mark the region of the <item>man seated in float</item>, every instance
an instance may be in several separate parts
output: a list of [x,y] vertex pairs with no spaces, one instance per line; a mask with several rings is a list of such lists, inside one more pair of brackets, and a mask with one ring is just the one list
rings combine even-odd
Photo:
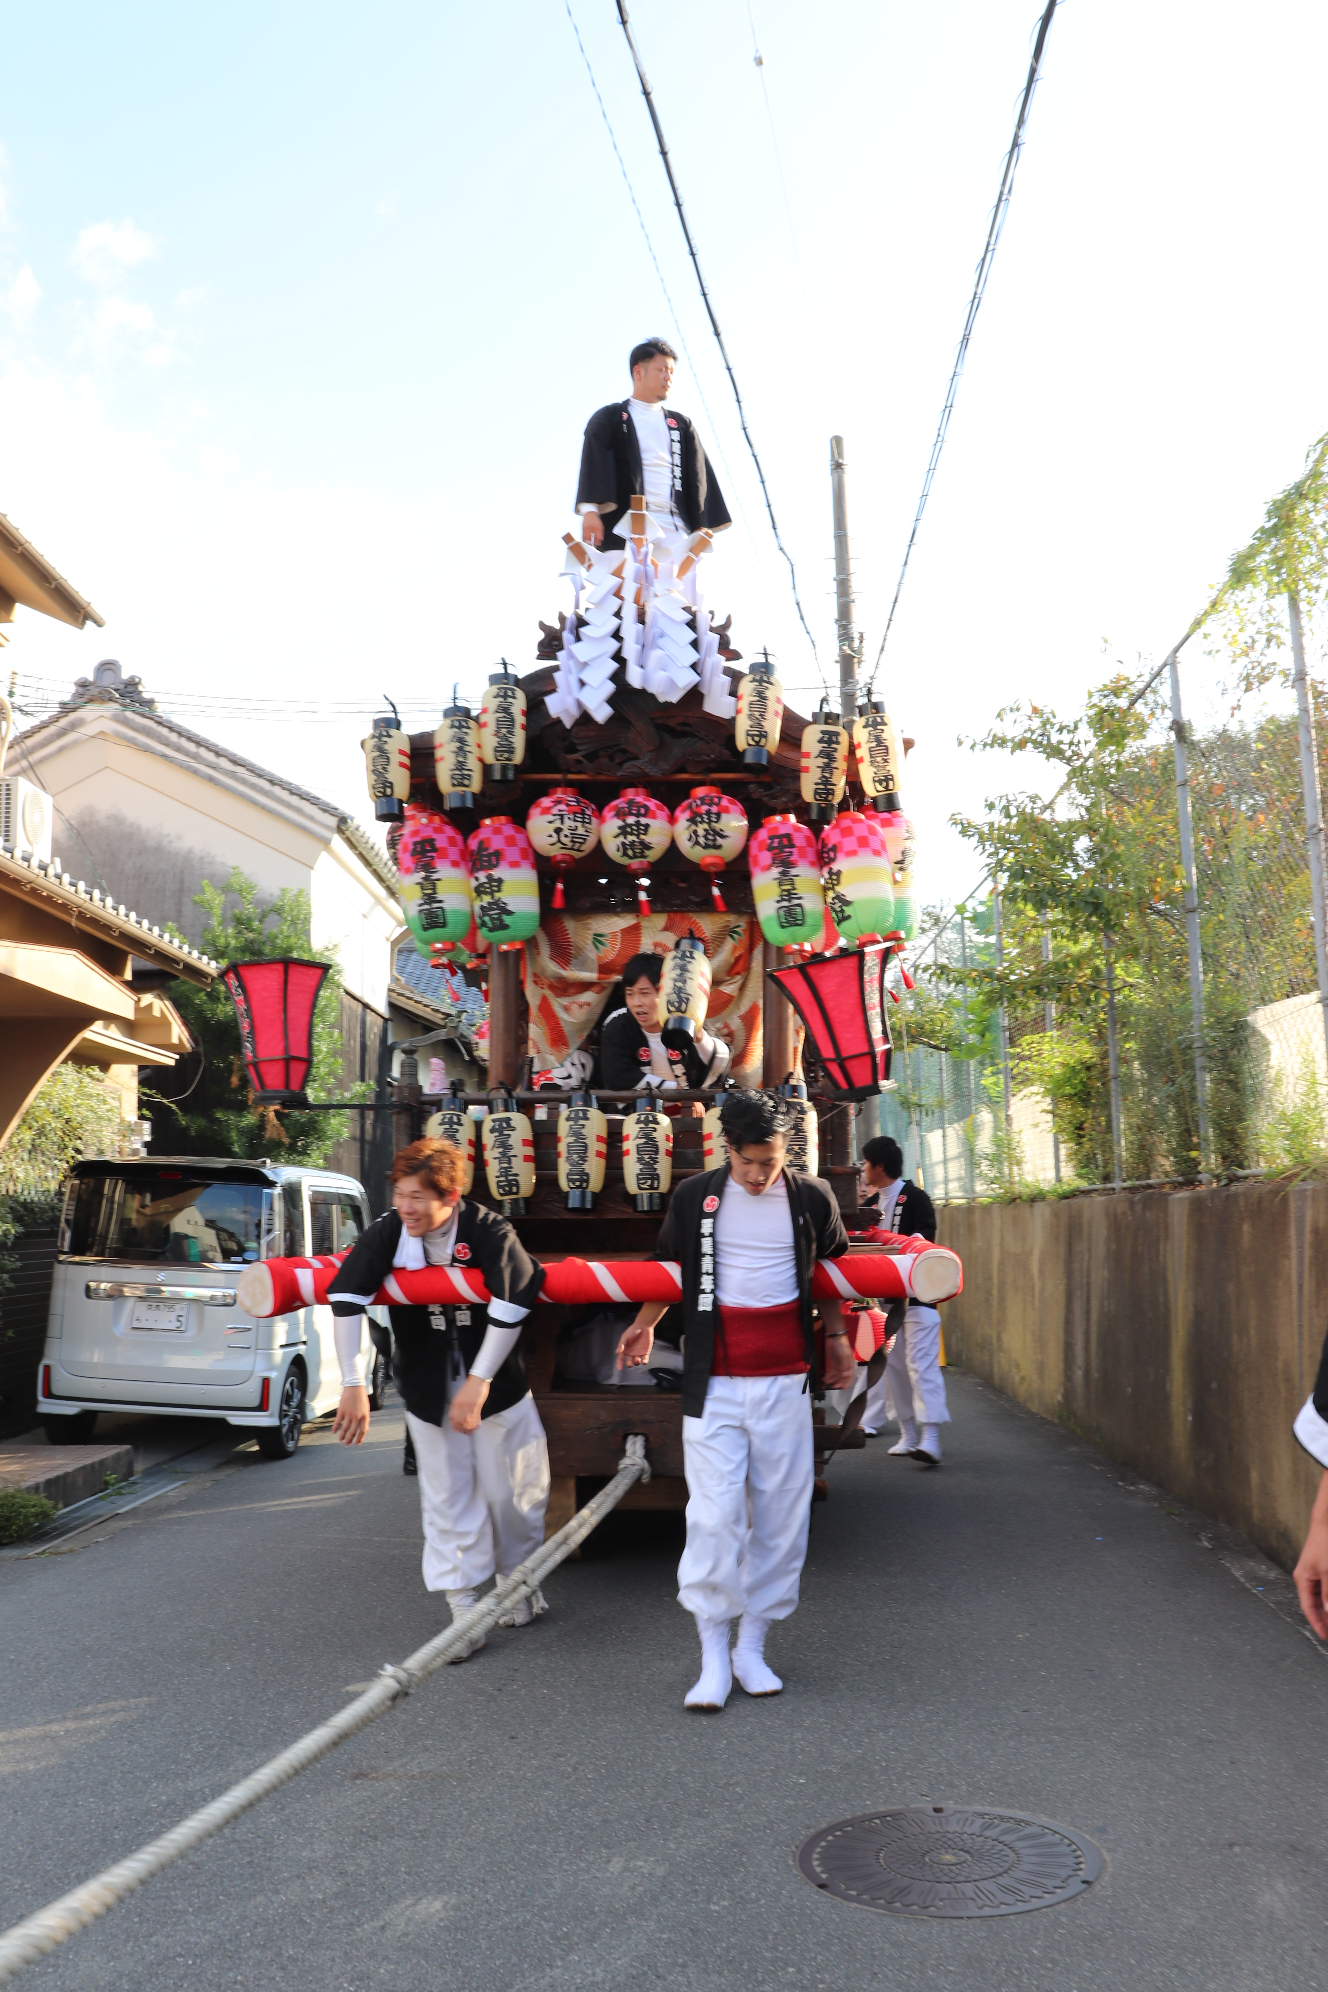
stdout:
[[[455,1264],[478,1272],[492,1295],[487,1304],[388,1306],[395,1346],[394,1379],[405,1403],[407,1428],[415,1445],[424,1534],[423,1575],[427,1590],[444,1592],[454,1621],[476,1604],[476,1590],[493,1576],[507,1576],[542,1544],[550,1482],[547,1443],[518,1350],[522,1326],[542,1287],[545,1272],[529,1255],[508,1220],[460,1194],[466,1166],[458,1148],[426,1137],[399,1151],[391,1167],[395,1208],[362,1232],[328,1288],[343,1388],[333,1430],[344,1444],[360,1444],[371,1419],[365,1382],[364,1311],[392,1272]],[[547,1608],[539,1591],[514,1605],[498,1623],[522,1626]],[[485,1644],[481,1634],[459,1658]]]
[[[818,1301],[825,1331],[824,1375],[818,1375],[811,1280],[817,1259],[841,1256],[849,1242],[830,1184],[786,1166],[790,1104],[775,1094],[735,1090],[724,1099],[720,1118],[730,1157],[726,1166],[683,1180],[675,1190],[655,1249],[658,1259],[681,1261],[683,1297],[683,1443],[688,1495],[686,1543],[679,1570],[679,1602],[696,1618],[702,1650],[702,1673],[684,1699],[688,1709],[722,1709],[735,1676],[750,1696],[776,1695],[783,1685],[763,1656],[768,1627],[794,1612],[806,1553],[814,1477],[812,1390],[851,1385],[856,1366],[838,1301]],[[643,1305],[618,1346],[623,1366],[647,1364],[664,1302]],[[730,1629],[737,1618],[739,1634],[731,1656]]]
[[577,495],[584,541],[595,547],[622,548],[619,529],[634,495],[645,495],[647,512],[659,533],[720,531],[732,522],[693,421],[678,410],[666,407],[677,361],[673,348],[661,338],[650,338],[633,348],[628,360],[633,390],[629,399],[599,408],[586,425]]
[[731,1063],[731,1049],[724,1040],[701,1029],[684,1050],[666,1048],[660,1035],[659,1004],[662,956],[641,952],[630,959],[623,972],[624,1006],[613,1011],[602,1023],[600,1039],[600,1085],[607,1091],[686,1087],[695,1090],[717,1086]]

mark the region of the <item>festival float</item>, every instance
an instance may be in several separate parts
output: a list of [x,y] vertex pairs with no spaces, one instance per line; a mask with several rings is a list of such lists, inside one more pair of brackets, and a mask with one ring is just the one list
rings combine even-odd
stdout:
[[[481,1095],[421,1091],[410,1058],[395,1090],[395,1146],[428,1132],[458,1142],[473,1178],[467,1193],[506,1215],[549,1274],[544,1297],[527,1322],[523,1351],[551,1452],[550,1531],[618,1467],[627,1433],[645,1433],[654,1475],[623,1506],[684,1507],[680,1395],[668,1368],[594,1380],[568,1354],[603,1310],[674,1294],[677,1273],[650,1258],[672,1188],[725,1155],[716,1091],[673,1084],[618,1092],[597,1084],[598,1031],[628,960],[642,952],[662,956],[657,1032],[683,1055],[702,1030],[728,1047],[723,1086],[780,1088],[797,1110],[791,1158],[829,1181],[852,1231],[859,1201],[852,1126],[859,1103],[890,1089],[890,1009],[913,932],[912,831],[902,807],[900,741],[880,702],[805,719],[788,709],[773,659],[744,660],[705,603],[701,584],[712,534],[661,533],[638,497],[622,520],[623,547],[597,548],[564,535],[567,606],[542,628],[534,672],[518,678],[504,660],[490,677],[477,713],[454,690],[434,731],[406,735],[396,718],[375,720],[364,744],[370,794],[390,832],[408,925],[420,948],[485,987],[489,1003],[488,1090]],[[821,1292],[867,1299],[949,1298],[962,1278],[952,1253],[900,1239],[893,1254],[876,1245],[818,1269]],[[269,1295],[267,1312],[306,1301],[332,1264],[276,1262],[291,1291]],[[437,1299],[457,1300],[472,1273],[434,1268],[410,1279],[438,1284]],[[818,1476],[839,1435],[817,1415]]]

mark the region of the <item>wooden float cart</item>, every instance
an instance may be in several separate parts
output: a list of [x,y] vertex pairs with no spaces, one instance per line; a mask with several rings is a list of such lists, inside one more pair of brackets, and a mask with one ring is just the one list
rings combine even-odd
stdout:
[[[744,767],[730,723],[705,713],[697,691],[670,705],[618,682],[606,724],[582,715],[570,729],[548,715],[543,699],[555,686],[552,666],[520,679],[528,700],[527,747],[515,778],[496,783],[488,766],[472,810],[451,810],[451,819],[465,836],[487,815],[524,820],[532,801],[555,785],[571,785],[601,810],[628,786],[642,786],[672,811],[696,785],[711,782],[741,801],[753,831],[769,814],[786,813],[808,820],[799,782],[803,718],[786,710],[779,742],[763,768]],[[571,1255],[608,1262],[651,1256],[663,1214],[638,1214],[623,1182],[620,1118],[640,1096],[593,1088],[609,1122],[607,1173],[592,1212],[568,1210],[557,1179],[557,1093],[531,1091],[522,951],[495,952],[488,957],[490,1086],[511,1092],[534,1127],[536,1186],[525,1215],[511,1219],[530,1252],[545,1262]],[[660,1388],[565,1385],[557,1373],[557,1346],[569,1309],[548,1305],[532,1310],[521,1346],[549,1443],[552,1483],[547,1529],[556,1530],[618,1467],[627,1433],[646,1434],[653,1478],[624,1497],[622,1508],[682,1509],[685,1505],[680,1395]],[[811,1060],[806,1075],[819,1124],[820,1174],[830,1182],[851,1229],[858,1205],[858,1171],[853,1160],[852,1107],[818,1092]],[[627,913],[636,907],[636,882],[598,847],[562,873],[567,915]],[[761,1085],[778,1086],[795,1068],[795,1013],[768,973],[798,951],[770,947],[756,928],[753,939],[764,955]],[[713,912],[708,875],[672,846],[650,869],[649,903],[656,914]],[[718,1097],[713,1093],[673,1092],[673,1185],[702,1169],[702,1111]],[[443,1099],[409,1083],[396,1085],[395,1145],[414,1139]],[[411,734],[411,801],[441,811],[431,732]],[[756,919],[745,853],[722,876],[725,905],[732,918]],[[818,1406],[816,1499],[827,1497],[822,1467],[837,1437]],[[538,857],[541,923],[551,912],[556,873]],[[496,1208],[487,1186],[478,1141],[473,1197]],[[866,1443],[857,1430],[847,1437],[850,1447]]]

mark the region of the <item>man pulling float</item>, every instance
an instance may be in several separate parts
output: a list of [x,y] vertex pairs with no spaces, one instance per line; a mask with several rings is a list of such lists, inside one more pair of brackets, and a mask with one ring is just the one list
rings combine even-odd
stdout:
[[[687,1487],[686,1544],[679,1570],[679,1601],[696,1619],[702,1651],[701,1674],[684,1699],[687,1709],[722,1710],[734,1678],[753,1696],[777,1695],[784,1685],[763,1657],[768,1628],[795,1610],[808,1539],[814,1475],[811,1391],[850,1385],[856,1368],[839,1301],[819,1301],[825,1333],[824,1365],[817,1360],[811,1279],[815,1261],[847,1252],[848,1238],[830,1185],[786,1166],[791,1103],[771,1093],[737,1092],[724,1099],[720,1118],[730,1157],[726,1165],[688,1179],[676,1189],[657,1242],[656,1257],[681,1262],[683,1290],[683,1441]],[[647,1364],[664,1303],[643,1305],[618,1346],[621,1367]],[[736,1648],[729,1654],[733,1620],[739,1621]]]

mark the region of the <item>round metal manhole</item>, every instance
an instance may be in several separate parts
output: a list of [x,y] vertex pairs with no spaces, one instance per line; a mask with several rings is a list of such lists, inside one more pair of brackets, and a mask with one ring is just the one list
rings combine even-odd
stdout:
[[934,1919],[994,1916],[1044,1908],[1073,1898],[1095,1881],[1103,1870],[1100,1850],[1083,1835],[1036,1818],[956,1806],[887,1809],[843,1820],[818,1830],[802,1843],[795,1857],[799,1872],[820,1891],[855,1906]]

